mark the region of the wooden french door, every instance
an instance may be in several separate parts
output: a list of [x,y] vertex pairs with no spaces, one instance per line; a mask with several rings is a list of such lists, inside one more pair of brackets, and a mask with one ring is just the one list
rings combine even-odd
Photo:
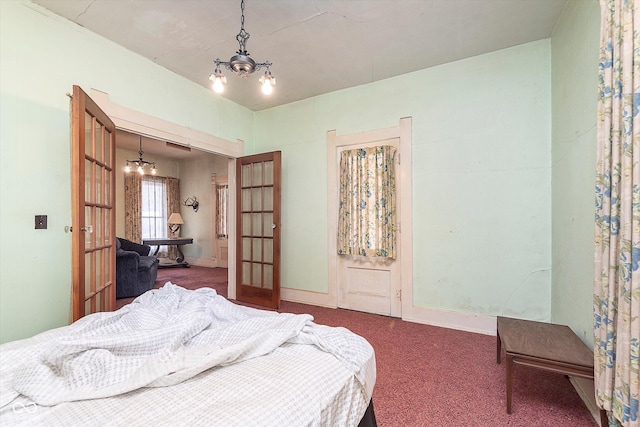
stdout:
[[71,134],[72,134],[72,305],[74,321],[90,313],[115,310],[115,176],[114,172],[115,152],[115,126],[109,118],[81,88],[74,85],[73,89]]
[[236,298],[241,301],[278,309],[280,305],[280,214],[281,188],[281,151],[237,158],[236,165],[237,199],[236,260]]

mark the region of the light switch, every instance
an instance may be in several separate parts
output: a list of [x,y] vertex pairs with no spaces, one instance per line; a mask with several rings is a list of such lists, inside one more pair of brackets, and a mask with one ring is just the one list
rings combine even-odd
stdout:
[[36,215],[35,218],[35,229],[47,229],[47,215]]

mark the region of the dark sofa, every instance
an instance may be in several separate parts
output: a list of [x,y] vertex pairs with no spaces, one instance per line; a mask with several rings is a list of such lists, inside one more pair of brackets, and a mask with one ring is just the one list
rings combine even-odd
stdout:
[[150,246],[140,244],[121,238],[116,238],[116,298],[136,297],[152,288],[156,280],[159,261],[156,256],[149,255],[150,250]]

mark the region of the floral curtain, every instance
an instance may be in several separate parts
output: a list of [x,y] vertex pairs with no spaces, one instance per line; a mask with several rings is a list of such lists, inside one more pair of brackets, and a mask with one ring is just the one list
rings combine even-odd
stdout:
[[599,67],[599,98],[598,102],[595,243],[594,316],[594,350],[596,399],[599,406],[608,411],[610,425],[638,426],[638,375],[640,324],[640,139],[640,51],[639,30],[635,25],[640,23],[638,6],[634,0],[601,0],[601,37]]
[[125,189],[124,194],[125,218],[125,239],[140,243],[142,239],[142,180],[140,174],[125,173],[124,182]]
[[[169,216],[173,213],[181,213],[180,208],[181,204],[179,184],[179,179],[170,177],[165,178],[166,192],[166,199],[167,213]],[[176,259],[178,255],[176,246],[168,246],[168,259]],[[166,235],[169,236],[169,226],[167,223]]]
[[216,185],[216,195],[217,201],[216,205],[217,209],[216,216],[216,234],[219,239],[224,239],[228,238],[227,224],[228,202],[228,198],[229,192],[228,185]]
[[340,180],[337,253],[343,255],[352,255],[396,259],[396,220],[395,147],[389,146],[376,147],[347,150],[342,151],[340,159]]

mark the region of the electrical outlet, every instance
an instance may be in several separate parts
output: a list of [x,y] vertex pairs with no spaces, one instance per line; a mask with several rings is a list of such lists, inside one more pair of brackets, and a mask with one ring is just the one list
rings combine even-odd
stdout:
[[35,218],[35,229],[47,229],[47,215],[36,215]]

